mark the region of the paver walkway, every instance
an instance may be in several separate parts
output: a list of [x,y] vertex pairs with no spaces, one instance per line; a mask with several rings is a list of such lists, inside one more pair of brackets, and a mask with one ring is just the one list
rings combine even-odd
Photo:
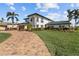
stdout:
[[26,31],[5,31],[11,33],[12,35],[10,38],[5,41],[1,43],[0,44],[0,55],[26,55],[29,56],[27,55],[32,56],[38,56],[36,55],[43,56],[50,56],[50,53],[49,53],[47,48],[43,42],[35,33]]

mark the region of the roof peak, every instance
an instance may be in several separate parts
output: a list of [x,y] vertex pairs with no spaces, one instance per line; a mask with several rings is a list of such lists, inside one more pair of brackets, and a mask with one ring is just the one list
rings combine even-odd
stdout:
[[29,17],[33,15],[37,15],[45,18],[51,21],[54,21],[46,17],[41,15],[38,13],[34,13],[27,16]]

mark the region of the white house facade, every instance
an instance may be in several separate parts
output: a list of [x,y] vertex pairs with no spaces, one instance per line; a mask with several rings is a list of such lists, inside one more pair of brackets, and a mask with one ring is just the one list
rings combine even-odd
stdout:
[[49,19],[43,16],[36,13],[33,14],[29,15],[28,16],[28,22],[30,22],[31,23],[33,28],[45,28],[47,23],[51,22],[52,20]]

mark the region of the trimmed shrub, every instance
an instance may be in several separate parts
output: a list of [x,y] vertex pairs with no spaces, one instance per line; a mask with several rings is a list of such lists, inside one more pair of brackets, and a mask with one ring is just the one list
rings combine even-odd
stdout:
[[75,32],[79,32],[79,28],[76,28]]
[[32,29],[32,24],[28,23],[27,26],[27,30],[31,31]]
[[34,28],[31,30],[35,31],[39,31],[43,29],[39,28]]

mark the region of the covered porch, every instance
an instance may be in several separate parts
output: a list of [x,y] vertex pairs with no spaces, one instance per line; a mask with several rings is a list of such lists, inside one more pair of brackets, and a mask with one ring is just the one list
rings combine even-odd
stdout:
[[52,29],[63,30],[69,30],[70,28],[70,24],[72,24],[68,21],[56,21],[54,22],[55,21],[51,22],[47,24],[46,24],[48,28]]

